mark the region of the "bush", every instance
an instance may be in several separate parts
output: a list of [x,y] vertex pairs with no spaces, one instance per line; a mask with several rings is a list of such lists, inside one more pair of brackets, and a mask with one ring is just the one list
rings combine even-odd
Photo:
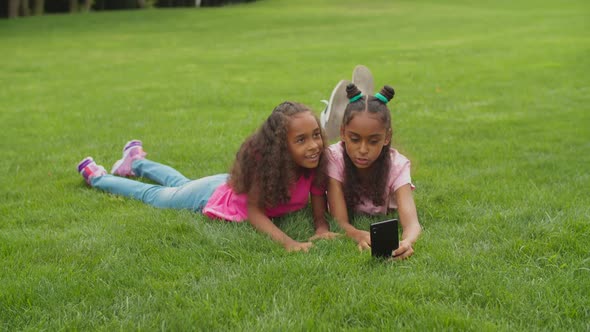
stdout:
[[95,0],[92,8],[95,10],[107,10],[128,9],[133,9],[140,8],[138,0]]
[[[195,7],[195,0],[156,0],[155,6],[160,7]],[[201,0],[200,5],[204,7],[222,6],[226,4],[234,3],[253,2],[256,0]]]

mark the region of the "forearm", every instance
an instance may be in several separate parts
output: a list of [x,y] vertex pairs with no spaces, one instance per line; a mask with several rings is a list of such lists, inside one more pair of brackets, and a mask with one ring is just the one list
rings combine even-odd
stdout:
[[262,233],[266,234],[273,240],[285,246],[294,241],[294,240],[277,227],[258,207],[248,207],[248,220],[251,225],[258,231]]
[[[421,227],[419,224],[417,218],[416,220],[408,223],[402,223],[402,230],[403,230],[401,238],[403,240],[408,241],[412,244],[414,244],[418,239],[421,233]],[[401,215],[399,219],[402,219]]]
[[314,226],[316,233],[320,232],[329,231],[330,227],[326,219],[326,214],[327,208],[325,196],[317,196],[311,195],[311,203],[313,218]]
[[340,219],[335,217],[336,220],[340,228],[344,231],[347,236],[351,237],[355,235],[355,231],[356,232],[360,231],[348,221],[348,218],[344,218]]
[[421,231],[421,227],[418,220],[417,213],[416,209],[414,204],[405,204],[402,208],[398,209],[398,213],[402,227],[402,240],[409,241],[412,245],[417,241],[420,235]]
[[334,179],[330,179],[328,186],[328,197],[329,207],[330,213],[347,236],[352,236],[358,230],[350,224],[349,219],[348,212],[342,188],[342,184],[338,181]]
[[341,210],[337,210],[331,211],[332,217],[337,223],[339,227],[339,228],[343,230],[347,236],[352,236],[358,229],[353,226],[349,221],[348,212],[344,209],[345,210],[339,209]]
[[411,190],[409,186],[404,186],[398,190],[397,195],[398,211],[399,217],[403,232],[402,235],[402,239],[413,244],[418,240],[421,232],[421,227],[419,223],[415,204],[412,195]]

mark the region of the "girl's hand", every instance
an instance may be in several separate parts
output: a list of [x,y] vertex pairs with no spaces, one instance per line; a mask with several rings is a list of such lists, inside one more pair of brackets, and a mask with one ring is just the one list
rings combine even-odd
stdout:
[[308,252],[308,250],[314,245],[310,242],[300,242],[296,241],[292,240],[294,241],[290,241],[284,245],[284,248],[289,252],[295,252],[299,251]]
[[340,234],[332,232],[331,232],[328,230],[319,230],[317,231],[316,231],[315,235],[309,238],[309,241],[313,241],[321,239],[333,239],[340,236]]
[[370,234],[368,231],[365,231],[356,229],[356,230],[349,232],[349,236],[357,242],[357,245],[360,251],[364,250],[365,249],[369,249],[371,245]]
[[410,257],[414,252],[414,250],[411,244],[411,242],[405,240],[401,240],[403,241],[400,241],[398,249],[394,250],[392,255],[393,260],[402,260]]

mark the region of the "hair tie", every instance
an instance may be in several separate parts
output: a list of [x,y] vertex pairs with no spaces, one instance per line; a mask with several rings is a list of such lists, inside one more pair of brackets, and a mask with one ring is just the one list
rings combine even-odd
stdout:
[[384,103],[386,104],[390,101],[387,98],[380,93],[378,93],[373,96],[375,97]]
[[363,97],[362,93],[360,93],[355,96],[349,99],[349,103],[355,102],[356,101]]

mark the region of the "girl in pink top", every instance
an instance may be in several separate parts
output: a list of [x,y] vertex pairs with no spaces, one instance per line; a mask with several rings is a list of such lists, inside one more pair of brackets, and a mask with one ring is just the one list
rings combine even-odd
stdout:
[[410,176],[410,161],[390,146],[392,133],[390,112],[386,105],[394,96],[394,89],[386,85],[376,96],[363,95],[356,85],[352,83],[346,86],[346,91],[349,102],[345,108],[340,128],[340,142],[330,146],[328,150],[328,200],[330,212],[347,235],[355,240],[362,251],[371,245],[369,232],[355,228],[349,221],[349,211],[365,213],[372,215],[385,214],[391,209],[397,209],[403,232],[399,248],[392,253],[393,259],[405,259],[414,253],[413,245],[418,238],[421,230],[412,193],[413,187]]
[[[128,141],[123,150],[123,158],[115,163],[110,175],[89,156],[78,164],[78,171],[90,186],[112,193],[137,199],[154,206],[164,208],[189,209],[215,219],[240,222],[246,220],[258,230],[268,235],[289,251],[308,251],[312,245],[310,241],[320,238],[332,238],[337,235],[329,231],[329,225],[325,219],[325,166],[324,155],[325,139],[317,119],[308,107],[298,103],[285,102],[276,107],[257,132],[247,138],[238,152],[230,174],[220,174],[195,180],[188,179],[172,168],[147,159],[140,140]],[[315,233],[307,242],[298,242],[279,229],[270,219],[304,208],[309,202],[311,196]],[[130,176],[145,177],[159,184],[149,184],[125,178]]]

